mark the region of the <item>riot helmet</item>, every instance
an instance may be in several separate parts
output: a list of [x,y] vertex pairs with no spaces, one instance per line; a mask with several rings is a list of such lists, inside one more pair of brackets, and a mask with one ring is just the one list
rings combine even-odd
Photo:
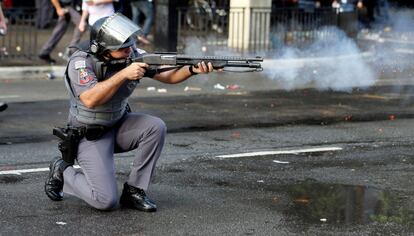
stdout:
[[142,34],[140,27],[139,27],[126,17],[119,13],[117,13],[110,16],[101,18],[94,23],[91,30],[90,35],[90,51],[95,54],[99,55],[109,50],[116,50],[134,45],[138,34]]

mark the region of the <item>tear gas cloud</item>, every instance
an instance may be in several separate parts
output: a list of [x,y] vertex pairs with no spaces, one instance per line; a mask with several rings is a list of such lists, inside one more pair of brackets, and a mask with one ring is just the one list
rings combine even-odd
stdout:
[[313,43],[309,46],[301,50],[297,48],[287,47],[282,48],[279,56],[269,60],[264,63],[264,70],[270,78],[277,81],[280,86],[285,89],[294,89],[310,85],[320,90],[329,89],[344,91],[348,91],[356,87],[367,87],[373,85],[376,80],[376,75],[373,70],[364,59],[364,55],[353,40],[346,36],[344,32],[338,29],[329,28],[320,30],[332,33],[324,36]]
[[[318,39],[308,47],[302,50],[292,47],[284,47],[272,58],[266,57],[263,63],[264,75],[275,82],[275,88],[290,90],[305,87],[311,85],[319,89],[331,89],[345,91],[352,89],[354,87],[365,87],[374,84],[376,77],[374,72],[364,60],[363,56],[354,41],[346,36],[343,32],[337,29],[329,29],[331,33],[329,37]],[[205,50],[205,42],[194,37],[187,39],[184,53],[191,54]],[[235,56],[239,53],[228,50],[221,50],[215,54]]]
[[[284,45],[271,56],[266,56],[263,65],[264,70],[262,74],[275,82],[275,89],[283,89],[290,90],[307,87],[311,87],[322,90],[352,91],[353,88],[366,88],[375,84],[382,72],[386,70],[400,71],[413,66],[412,60],[407,60],[406,54],[414,55],[414,46],[413,42],[414,36],[412,27],[413,23],[413,14],[411,10],[391,12],[389,25],[391,30],[370,30],[365,32],[365,36],[378,39],[369,42],[372,46],[364,48],[364,52],[360,49],[354,39],[350,38],[341,30],[334,27],[325,27],[320,29],[320,38],[316,38],[309,46],[302,48],[293,47]],[[199,52],[206,53],[208,39],[198,39],[194,37],[186,42],[185,54],[192,54]],[[393,44],[385,44],[383,39],[388,34],[397,35],[400,39],[412,44],[413,48],[409,51]],[[235,56],[240,54],[234,51],[221,49],[214,52],[218,55],[228,55]],[[267,54],[258,52],[258,56]],[[360,33],[358,38],[362,38]]]
[[375,68],[382,73],[382,77],[390,78],[393,86],[393,92],[397,94],[407,94],[406,99],[401,102],[400,106],[404,106],[412,104],[412,96],[414,89],[412,86],[404,86],[412,83],[414,76],[414,23],[414,11],[412,10],[407,9],[391,12],[389,27],[379,31],[363,32],[361,38],[367,38],[371,40],[372,48],[376,55],[372,62]]
[[371,42],[372,46],[371,50],[375,53],[375,57],[371,60],[378,71],[387,73],[388,72],[401,72],[408,71],[408,76],[412,77],[414,48],[414,11],[410,10],[401,10],[391,13],[389,25],[391,27],[385,27],[383,30],[360,32],[359,38],[363,40],[367,40]]
[[401,10],[393,12],[390,18],[391,20],[390,24],[395,31],[400,32],[411,32],[412,34],[413,26],[413,21],[414,17],[413,15],[414,11],[407,9],[403,10]]

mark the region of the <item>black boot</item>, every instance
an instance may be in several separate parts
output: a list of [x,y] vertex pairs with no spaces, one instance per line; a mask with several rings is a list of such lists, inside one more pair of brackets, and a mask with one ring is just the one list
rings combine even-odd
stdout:
[[55,201],[59,201],[63,199],[63,170],[62,168],[63,160],[61,157],[57,157],[52,160],[52,161],[49,167],[49,174],[45,182],[45,192],[48,197],[52,200]]
[[125,182],[123,191],[120,200],[120,204],[124,206],[142,211],[149,212],[155,212],[157,209],[155,203],[152,202],[146,195],[145,190],[141,189],[131,186],[126,183]]

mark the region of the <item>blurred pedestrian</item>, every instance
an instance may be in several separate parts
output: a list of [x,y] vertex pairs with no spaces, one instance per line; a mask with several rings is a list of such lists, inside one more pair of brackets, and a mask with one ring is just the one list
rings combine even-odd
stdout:
[[389,19],[389,5],[388,0],[378,0],[377,4],[376,5],[375,11],[377,18],[383,22],[381,23],[387,23]]
[[375,22],[374,9],[375,9],[377,4],[377,0],[364,0],[363,3],[365,5],[367,13],[367,27],[370,28],[371,28],[372,24],[373,23]]
[[2,10],[2,6],[3,0],[0,0],[0,30],[3,32],[0,32],[0,34],[5,35],[7,32],[7,24],[6,19],[4,15]]
[[[0,32],[0,35],[3,35],[7,33],[7,24],[6,19],[3,13],[2,8],[2,0],[0,0],[0,28],[2,32]],[[7,104],[3,102],[0,102],[0,112],[3,111],[7,108]]]
[[70,22],[72,22],[75,26],[71,41],[67,50],[66,49],[65,54],[71,54],[69,47],[74,46],[79,42],[82,35],[78,27],[80,22],[81,17],[79,13],[75,10],[75,1],[71,0],[51,0],[54,7],[58,16],[58,21],[50,37],[47,41],[43,46],[39,54],[39,58],[47,62],[53,64],[57,62],[54,59],[50,57],[50,54],[59,42],[66,32]]
[[51,0],[36,0],[37,17],[36,20],[36,27],[39,29],[44,29],[49,27],[51,22],[53,18],[53,6],[50,1]]
[[91,26],[100,18],[112,15],[115,12],[113,4],[113,0],[83,0],[82,5],[82,14],[79,26],[79,30],[83,32],[85,31],[87,27],[87,23]]
[[142,28],[143,32],[143,36],[138,37],[140,38],[137,39],[145,44],[149,44],[150,43],[147,39],[152,27],[154,19],[154,9],[152,0],[131,0],[130,7],[131,5],[132,16],[132,20],[135,24],[139,25],[140,21],[141,13],[145,16],[144,24]]

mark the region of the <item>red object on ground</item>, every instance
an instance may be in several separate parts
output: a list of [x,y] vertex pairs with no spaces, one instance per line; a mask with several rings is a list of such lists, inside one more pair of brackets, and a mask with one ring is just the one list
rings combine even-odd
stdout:
[[233,85],[227,85],[226,88],[230,90],[233,90],[240,89],[240,86],[235,84]]

